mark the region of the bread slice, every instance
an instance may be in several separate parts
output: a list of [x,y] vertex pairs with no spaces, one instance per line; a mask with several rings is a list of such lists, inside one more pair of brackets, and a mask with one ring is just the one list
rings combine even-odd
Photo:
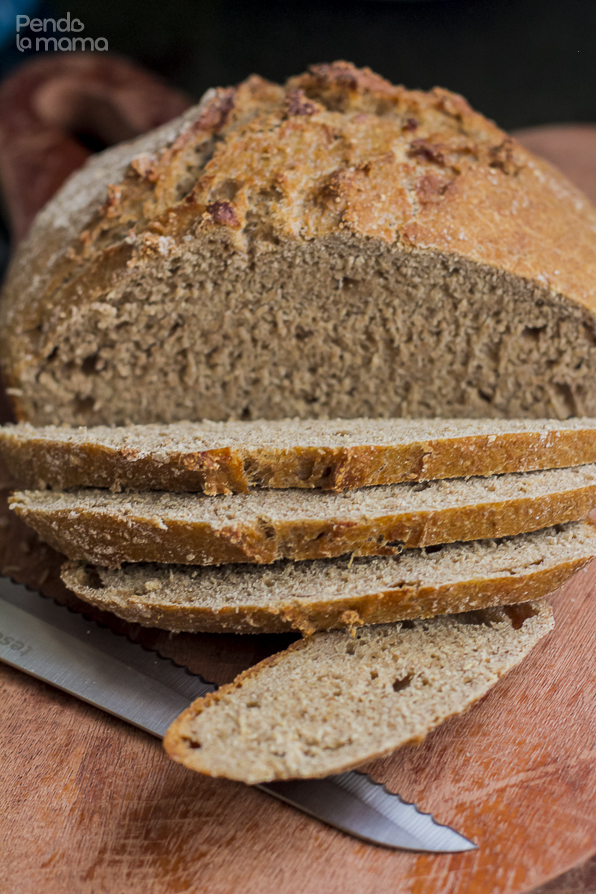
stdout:
[[211,495],[248,491],[250,487],[343,489],[400,482],[547,469],[596,462],[596,419],[551,420],[406,420],[402,419],[310,420],[287,419],[278,421],[181,423],[166,425],[78,428],[49,426],[37,428],[26,423],[0,427],[0,453],[18,486],[31,489],[89,487],[134,490],[201,491]]
[[504,539],[452,544],[420,550],[406,550],[396,557],[343,558],[295,563],[286,560],[264,568],[251,565],[232,565],[209,568],[134,563],[116,571],[77,562],[65,563],[61,573],[63,582],[80,598],[129,621],[175,631],[235,632],[239,633],[282,632],[294,628],[308,634],[323,629],[389,622],[534,600],[560,587],[572,574],[596,556],[596,529],[590,522],[573,522],[568,525]]
[[301,560],[333,557],[348,553],[356,555],[395,555],[403,548],[512,535],[586,517],[596,503],[596,464],[567,469],[540,471],[483,478],[454,479],[366,488],[341,494],[300,490],[269,490],[225,496],[147,492],[126,494],[87,489],[64,492],[28,491],[13,494],[9,505],[52,546],[72,559],[81,559],[107,567],[117,567],[124,562],[160,562],[205,565],[245,562],[267,564],[283,558]]
[[427,93],[395,86],[369,70],[338,62],[315,66],[281,86],[253,75],[237,87],[211,91],[181,118],[132,142],[96,154],[47,204],[14,254],[0,306],[0,354],[3,376],[19,420],[40,424],[118,424],[209,419],[408,417],[543,417],[596,416],[596,213],[585,197],[561,174],[470,108],[463,98],[438,87]]
[[341,772],[405,745],[421,741],[428,732],[451,716],[466,710],[495,684],[501,676],[517,664],[553,626],[552,612],[548,604],[539,602],[394,624],[359,628],[354,637],[347,631],[319,633],[258,664],[218,691],[194,702],[170,727],[163,742],[167,753],[175,760],[200,773],[231,778],[252,784],[279,779],[320,777]]

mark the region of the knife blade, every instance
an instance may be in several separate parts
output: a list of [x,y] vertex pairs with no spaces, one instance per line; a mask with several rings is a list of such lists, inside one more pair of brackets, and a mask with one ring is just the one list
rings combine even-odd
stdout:
[[[0,660],[77,697],[161,738],[173,720],[195,699],[218,688],[197,675],[64,607],[5,578],[0,578]],[[272,782],[255,787],[342,831],[371,843],[398,849],[435,853],[452,853],[475,849],[476,845],[450,827],[437,823],[431,815],[422,812],[363,773],[351,771],[321,779]]]

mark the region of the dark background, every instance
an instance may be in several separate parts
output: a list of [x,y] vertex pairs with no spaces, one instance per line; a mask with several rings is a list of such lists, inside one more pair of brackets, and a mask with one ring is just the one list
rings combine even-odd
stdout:
[[161,3],[144,0],[54,0],[54,8],[62,15],[68,10],[85,24],[85,35],[106,37],[111,51],[133,56],[197,98],[210,86],[233,84],[254,72],[278,81],[304,70],[308,64],[342,58],[374,69],[392,81],[425,90],[437,84],[465,94],[472,105],[507,129],[550,122],[596,121],[596,0],[427,0],[423,2],[392,0],[322,0],[318,2],[248,2],[244,0],[165,0]]

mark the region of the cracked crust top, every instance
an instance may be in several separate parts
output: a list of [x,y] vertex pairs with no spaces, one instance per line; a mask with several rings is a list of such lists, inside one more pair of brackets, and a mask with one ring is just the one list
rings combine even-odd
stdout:
[[427,93],[393,85],[369,70],[344,62],[316,65],[280,87],[254,75],[236,87],[209,91],[200,103],[177,120],[137,140],[102,153],[75,174],[40,214],[13,262],[2,305],[4,374],[15,393],[19,418],[29,418],[19,403],[18,387],[24,367],[39,362],[41,323],[55,310],[81,300],[83,286],[87,301],[105,292],[127,272],[171,253],[202,231],[248,255],[266,252],[287,240],[310,241],[337,234],[399,246],[402,251],[426,250],[468,259],[532,281],[549,295],[564,296],[592,311],[596,308],[596,211],[559,172],[534,157],[492,123],[472,110],[462,97],[437,87]]

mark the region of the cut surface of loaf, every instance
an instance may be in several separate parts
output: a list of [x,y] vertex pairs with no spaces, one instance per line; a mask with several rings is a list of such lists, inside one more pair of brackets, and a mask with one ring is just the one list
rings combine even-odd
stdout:
[[431,550],[406,550],[396,557],[343,558],[295,563],[285,560],[264,568],[251,565],[222,566],[215,568],[145,564],[130,564],[117,571],[75,562],[65,564],[61,572],[64,583],[80,598],[129,621],[175,631],[238,632],[283,632],[294,628],[309,633],[320,630],[461,612],[495,605],[524,602],[542,597],[560,587],[571,575],[596,556],[596,529],[590,522],[575,522],[564,526],[505,539],[445,545]]
[[596,504],[596,464],[572,468],[473,478],[397,484],[336,493],[300,490],[264,490],[241,494],[212,496],[153,492],[111,493],[106,490],[80,489],[69,492],[29,491],[13,493],[10,505],[48,543],[71,559],[80,559],[108,567],[117,567],[124,562],[160,562],[205,565],[245,562],[267,564],[283,558],[298,560],[329,558],[348,553],[355,555],[394,555],[403,548],[512,535],[584,518]]
[[579,465],[596,461],[596,419],[575,419],[564,422],[552,420],[428,420],[396,419],[308,420],[286,419],[274,421],[209,422],[160,425],[78,428],[50,426],[38,428],[25,423],[0,427],[0,453],[19,487],[40,488],[106,487],[112,489],[199,491],[212,495],[248,491],[250,487],[343,489],[408,481],[495,474]]
[[194,702],[169,728],[163,744],[173,759],[200,773],[231,778],[252,784],[278,779],[320,777],[340,772],[392,751],[405,744],[419,742],[431,730],[451,716],[467,709],[487,692],[503,674],[516,665],[553,626],[552,611],[546,603],[537,602],[416,621],[360,628],[353,638],[349,631],[319,633],[258,664],[218,691]]
[[80,424],[300,417],[543,417],[596,416],[596,211],[569,181],[447,90],[411,91],[345,62],[318,65],[280,86],[253,75],[237,87],[209,91],[198,106],[159,130],[94,156],[43,209],[13,259],[0,308],[0,353],[4,377],[20,421]]

